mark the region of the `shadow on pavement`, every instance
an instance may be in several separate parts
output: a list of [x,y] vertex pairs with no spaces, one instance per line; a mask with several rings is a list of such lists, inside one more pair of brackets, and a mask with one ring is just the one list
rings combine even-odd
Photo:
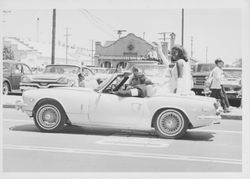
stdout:
[[185,140],[200,141],[213,141],[214,135],[215,134],[216,134],[215,132],[199,131],[194,131],[190,130],[192,131],[187,131],[187,132],[182,139],[179,140]]
[[[99,128],[85,127],[77,126],[71,125],[73,126],[66,126],[61,132],[51,133],[50,133],[51,135],[56,134],[73,134],[86,135],[111,136],[109,135],[126,136],[136,137],[147,138],[159,138],[155,133],[154,131],[146,132],[148,131],[139,131],[125,130],[106,128]],[[214,135],[215,134],[217,133],[212,132],[194,131],[190,130],[192,131],[187,131],[187,133],[181,139],[177,139],[178,141],[182,140],[201,141],[213,141]],[[48,134],[49,132],[42,132],[33,124],[28,124],[26,125],[22,125],[14,126],[10,128],[9,129],[13,131],[34,132],[42,133],[46,133]]]

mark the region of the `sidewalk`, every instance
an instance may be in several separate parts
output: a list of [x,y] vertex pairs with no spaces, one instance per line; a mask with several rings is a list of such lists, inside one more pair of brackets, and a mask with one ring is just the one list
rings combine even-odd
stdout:
[[230,112],[228,113],[222,113],[221,116],[222,119],[227,119],[238,120],[242,120],[242,108],[238,107],[240,108],[235,107],[231,107]]
[[[221,116],[222,119],[240,120],[242,120],[242,109],[240,108],[232,107],[230,112],[228,113],[222,113]],[[2,95],[3,101],[2,99],[3,104],[3,108],[15,108],[15,102],[18,100],[22,100],[22,96],[10,95]]]

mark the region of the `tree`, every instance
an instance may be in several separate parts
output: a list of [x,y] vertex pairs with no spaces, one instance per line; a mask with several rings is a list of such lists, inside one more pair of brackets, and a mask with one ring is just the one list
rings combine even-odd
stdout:
[[11,50],[11,46],[4,46],[3,49],[3,60],[14,60],[14,53],[12,49]]

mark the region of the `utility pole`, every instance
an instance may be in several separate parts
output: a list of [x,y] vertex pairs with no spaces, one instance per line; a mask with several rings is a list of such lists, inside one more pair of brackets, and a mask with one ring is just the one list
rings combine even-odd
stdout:
[[39,42],[39,16],[37,19],[37,42]]
[[118,38],[120,39],[122,33],[127,31],[125,30],[117,30]]
[[145,41],[145,32],[143,32],[143,38]]
[[181,40],[182,44],[182,47],[184,47],[184,10],[182,7],[182,42]]
[[54,64],[55,62],[55,43],[56,29],[56,9],[53,9],[53,15],[52,22],[53,26],[52,27],[52,51],[51,64]]
[[191,36],[191,52],[190,55],[192,59],[193,56],[193,36]]
[[72,35],[68,33],[69,28],[66,28],[66,35],[65,33],[66,41],[66,65],[68,62],[68,36]]
[[94,65],[94,59],[93,55],[94,49],[93,51],[94,45],[94,40],[92,40],[92,44],[91,55],[92,65]]
[[208,63],[208,46],[206,46],[206,63]]

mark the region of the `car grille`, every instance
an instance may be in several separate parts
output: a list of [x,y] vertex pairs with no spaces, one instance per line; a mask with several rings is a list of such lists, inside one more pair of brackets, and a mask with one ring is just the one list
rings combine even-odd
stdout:
[[206,76],[195,76],[194,78],[193,76],[194,85],[202,85],[203,86],[204,85],[206,80]]
[[241,89],[242,88],[237,86],[237,87],[230,86],[232,87],[224,87],[224,90],[227,91],[240,91]]

